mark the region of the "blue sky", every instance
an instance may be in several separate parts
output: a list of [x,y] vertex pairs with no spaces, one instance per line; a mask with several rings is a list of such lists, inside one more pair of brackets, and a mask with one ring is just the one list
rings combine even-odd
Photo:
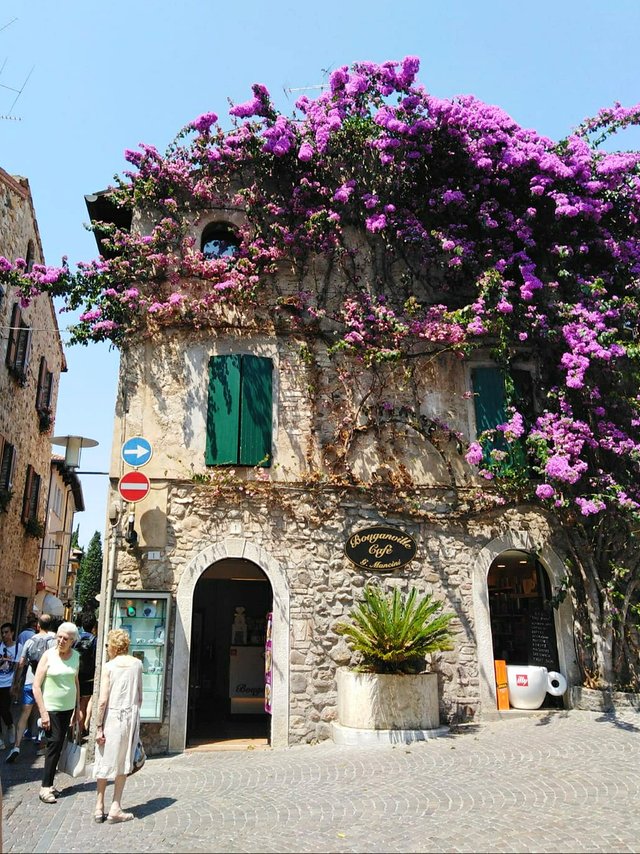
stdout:
[[[232,4],[208,0],[114,0],[101,4],[80,0],[0,0],[0,114],[21,119],[0,118],[0,165],[10,173],[29,177],[47,263],[58,264],[65,254],[71,263],[95,257],[95,241],[84,225],[88,219],[83,195],[109,186],[114,174],[126,168],[122,151],[145,141],[163,150],[182,126],[206,110],[226,117],[227,99],[246,101],[253,81],[266,84],[280,109],[287,111],[304,88],[325,83],[328,71],[357,60],[399,59],[410,54],[421,57],[420,81],[434,94],[445,98],[466,92],[502,107],[522,125],[559,139],[586,117],[617,100],[628,106],[640,101],[640,4],[635,0],[566,0],[551,2],[401,0],[394,5],[376,0],[325,0],[321,3],[261,2],[250,0]],[[62,376],[55,433],[81,435],[99,440],[99,447],[83,452],[82,470],[108,471],[118,364],[118,352],[97,346],[67,348],[68,373]],[[95,530],[104,531],[107,477],[82,476],[87,511],[77,516],[81,544],[87,544]],[[640,137],[634,130],[624,140],[625,147],[640,146]],[[69,317],[59,316],[63,336]],[[15,91],[27,82],[15,105]]]

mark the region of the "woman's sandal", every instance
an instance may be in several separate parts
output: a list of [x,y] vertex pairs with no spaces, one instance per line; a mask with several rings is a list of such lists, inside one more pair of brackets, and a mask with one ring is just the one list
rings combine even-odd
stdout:
[[94,814],[94,821],[101,824],[101,823],[105,822],[106,818],[106,813],[97,810]]
[[107,823],[120,823],[129,821],[135,818],[134,817],[133,813],[127,813],[123,812],[114,816],[110,815],[107,816]]
[[39,793],[39,800],[44,803],[51,804],[57,803],[57,799],[54,793],[50,790],[45,793]]

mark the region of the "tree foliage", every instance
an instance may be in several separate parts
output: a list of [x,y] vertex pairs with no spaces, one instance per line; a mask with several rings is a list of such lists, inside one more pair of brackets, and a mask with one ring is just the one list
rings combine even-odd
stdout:
[[90,541],[86,551],[81,559],[77,577],[77,601],[82,611],[93,611],[96,606],[96,595],[100,592],[103,562],[103,557],[101,537],[97,530]]

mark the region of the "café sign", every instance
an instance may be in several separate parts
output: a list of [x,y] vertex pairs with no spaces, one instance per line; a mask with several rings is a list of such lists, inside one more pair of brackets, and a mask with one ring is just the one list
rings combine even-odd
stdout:
[[345,546],[345,554],[349,561],[359,568],[380,571],[392,571],[407,564],[415,557],[417,550],[416,544],[412,537],[399,529],[381,526],[375,526],[359,530],[350,536]]

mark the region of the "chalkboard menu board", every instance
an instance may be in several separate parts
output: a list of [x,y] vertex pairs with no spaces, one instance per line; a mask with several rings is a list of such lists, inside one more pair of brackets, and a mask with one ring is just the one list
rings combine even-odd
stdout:
[[544,666],[551,671],[555,671],[559,669],[553,609],[536,611],[529,615],[529,665]]

